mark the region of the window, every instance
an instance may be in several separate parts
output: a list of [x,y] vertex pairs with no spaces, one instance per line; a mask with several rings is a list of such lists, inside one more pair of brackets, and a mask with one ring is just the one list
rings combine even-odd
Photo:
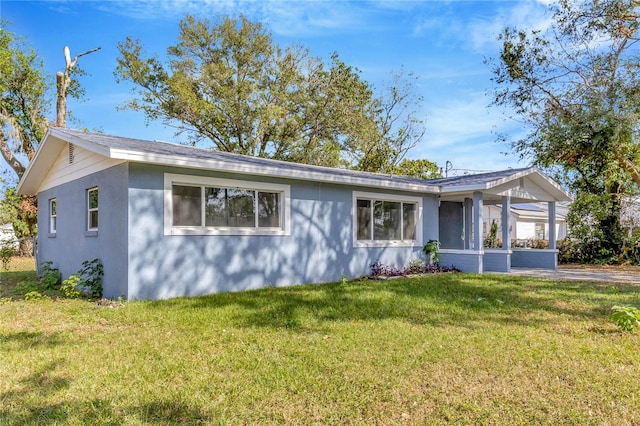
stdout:
[[421,222],[422,202],[421,198],[379,194],[354,192],[354,242],[355,246],[421,245]]
[[51,234],[55,234],[57,230],[57,202],[55,198],[53,198],[49,200],[49,233]]
[[87,189],[87,230],[92,231],[98,231],[98,188]]
[[288,234],[289,196],[289,186],[283,185],[181,175],[165,174],[165,235],[235,235],[239,234],[278,235]]

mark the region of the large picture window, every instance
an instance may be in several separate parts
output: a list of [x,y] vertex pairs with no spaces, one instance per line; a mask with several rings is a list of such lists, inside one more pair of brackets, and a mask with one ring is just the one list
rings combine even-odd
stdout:
[[420,197],[409,197],[368,193],[362,193],[354,192],[354,243],[358,246],[414,245],[421,245],[420,217],[422,209],[422,203]]
[[288,234],[289,186],[263,183],[167,174],[165,178],[165,233],[182,235],[187,234]]

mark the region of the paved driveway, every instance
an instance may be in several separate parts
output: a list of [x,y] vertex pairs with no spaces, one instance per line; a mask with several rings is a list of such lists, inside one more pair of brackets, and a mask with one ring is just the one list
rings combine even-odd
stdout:
[[539,269],[525,268],[512,268],[511,273],[515,275],[532,276],[542,278],[565,280],[596,281],[608,282],[631,283],[640,284],[640,271],[634,270],[625,270],[613,268],[584,268],[566,267],[560,266],[557,271]]

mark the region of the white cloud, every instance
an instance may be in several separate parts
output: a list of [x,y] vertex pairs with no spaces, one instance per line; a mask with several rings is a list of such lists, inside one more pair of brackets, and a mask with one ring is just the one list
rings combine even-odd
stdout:
[[411,158],[426,158],[444,167],[445,161],[451,161],[456,169],[475,170],[494,170],[512,167],[522,167],[515,155],[505,156],[504,153],[509,151],[509,147],[496,142],[498,133],[507,133],[516,138],[524,131],[519,124],[507,119],[496,109],[488,108],[488,99],[482,92],[469,93],[464,99],[456,99],[430,107],[427,111],[427,133],[422,143],[409,154]]
[[549,27],[552,21],[550,14],[548,12],[548,6],[552,1],[539,1],[529,1],[510,3],[505,3],[509,6],[503,6],[499,8],[497,14],[490,19],[473,19],[469,26],[469,31],[471,43],[474,48],[479,51],[495,50],[498,45],[497,37],[506,26],[522,29],[537,30],[543,30]]

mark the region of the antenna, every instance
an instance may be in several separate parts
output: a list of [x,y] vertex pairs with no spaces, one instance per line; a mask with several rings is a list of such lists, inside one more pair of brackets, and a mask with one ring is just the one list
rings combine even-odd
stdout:
[[445,164],[445,177],[448,177],[448,172],[452,170],[453,168],[452,162],[448,160],[447,160]]

